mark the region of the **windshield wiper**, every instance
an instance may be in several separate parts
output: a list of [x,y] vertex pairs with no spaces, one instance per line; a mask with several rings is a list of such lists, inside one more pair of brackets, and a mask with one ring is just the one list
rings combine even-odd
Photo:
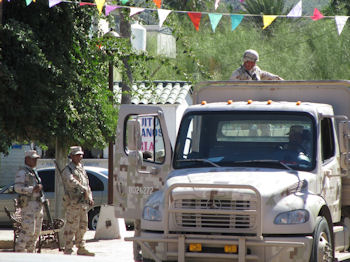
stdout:
[[237,165],[244,164],[253,164],[255,163],[257,164],[261,163],[266,164],[272,163],[270,164],[278,164],[286,169],[290,170],[294,170],[289,166],[281,161],[277,160],[247,160],[245,161],[236,161],[232,163],[235,164],[239,164]]
[[180,160],[175,160],[178,162],[203,162],[208,163],[216,167],[220,167],[219,165],[207,159],[182,159]]

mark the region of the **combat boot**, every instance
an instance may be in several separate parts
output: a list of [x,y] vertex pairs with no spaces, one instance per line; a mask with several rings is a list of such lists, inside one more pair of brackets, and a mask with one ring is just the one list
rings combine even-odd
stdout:
[[74,252],[73,251],[72,249],[65,249],[64,252],[64,254],[69,255],[70,255]]
[[79,249],[78,247],[77,254],[78,255],[91,256],[95,256],[95,253],[91,252],[90,252],[84,247],[80,247]]

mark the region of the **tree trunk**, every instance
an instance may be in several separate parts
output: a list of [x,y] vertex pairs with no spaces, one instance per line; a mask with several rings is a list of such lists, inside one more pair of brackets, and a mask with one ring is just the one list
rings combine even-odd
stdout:
[[3,23],[2,19],[3,15],[3,1],[5,0],[0,0],[0,22],[1,26]]
[[[59,172],[56,168],[55,177],[55,218],[65,219],[65,211],[63,207],[63,203],[62,199],[64,194],[64,188],[62,182],[61,174],[57,173]],[[67,146],[58,138],[56,138],[55,159],[61,172],[62,172],[65,167],[67,164],[67,157],[68,153]],[[59,242],[61,249],[64,245],[63,238],[64,240],[63,232],[63,228],[59,233]]]

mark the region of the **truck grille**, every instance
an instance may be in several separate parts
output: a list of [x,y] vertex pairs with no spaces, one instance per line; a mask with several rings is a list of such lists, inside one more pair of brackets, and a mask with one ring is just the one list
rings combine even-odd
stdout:
[[[248,200],[222,200],[216,199],[212,200],[202,199],[181,199],[175,201],[174,205],[175,209],[182,209],[189,210],[189,213],[185,212],[175,213],[175,221],[177,226],[190,229],[197,228],[219,230],[225,232],[232,230],[236,233],[253,233],[256,226],[256,217],[254,212],[250,214],[242,214],[246,211],[256,211],[256,201]],[[214,214],[204,212],[207,210],[217,210],[218,212]],[[219,211],[233,211],[232,214],[223,214]],[[200,210],[201,212],[191,213],[189,209]]]

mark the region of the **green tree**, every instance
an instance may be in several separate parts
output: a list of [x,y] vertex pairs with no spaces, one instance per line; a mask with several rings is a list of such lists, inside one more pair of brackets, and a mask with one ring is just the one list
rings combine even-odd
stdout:
[[350,2],[346,0],[332,0],[329,5],[325,10],[325,14],[330,15],[341,15],[350,16]]
[[113,136],[117,120],[116,113],[109,98],[112,94],[107,89],[106,55],[101,54],[101,50],[97,48],[96,41],[91,28],[91,19],[97,14],[96,8],[88,7],[82,8],[76,5],[63,3],[53,8],[48,8],[47,1],[39,0],[26,7],[24,1],[18,1],[4,2],[3,25],[0,29],[1,38],[0,91],[0,131],[2,135],[0,145],[0,151],[5,152],[12,141],[30,141],[47,144],[52,144],[57,137],[67,145],[74,143],[90,146],[103,147],[106,142],[106,138]]

